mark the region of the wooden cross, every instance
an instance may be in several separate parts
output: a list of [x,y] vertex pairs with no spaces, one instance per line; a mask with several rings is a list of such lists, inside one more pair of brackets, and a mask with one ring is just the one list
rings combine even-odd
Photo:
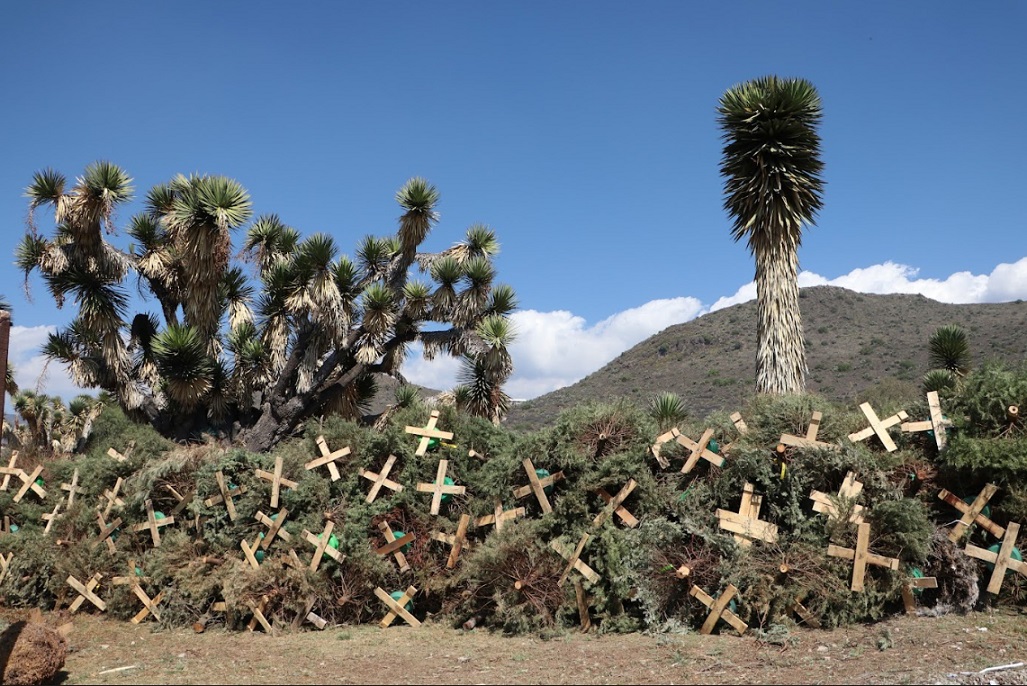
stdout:
[[622,504],[630,495],[637,485],[634,479],[629,479],[626,485],[615,496],[611,496],[605,489],[598,489],[597,494],[603,499],[606,504],[605,508],[593,519],[593,527],[598,529],[612,514],[616,513],[628,527],[637,527],[639,522]]
[[97,512],[97,519],[100,530],[100,540],[104,542],[111,553],[115,553],[116,549],[113,537],[114,532],[121,526],[123,520],[119,517],[109,524],[105,520],[103,512]]
[[707,635],[711,634],[717,623],[721,618],[725,621],[741,635],[747,631],[748,625],[728,609],[731,599],[739,591],[734,585],[729,584],[716,600],[695,584],[690,589],[689,594],[702,602],[710,611],[700,630],[700,634]]
[[116,450],[112,447],[108,448],[107,455],[111,457],[115,460],[120,463],[124,463],[127,459],[127,455],[121,453]]
[[885,567],[897,571],[899,563],[899,559],[880,556],[868,551],[870,535],[870,523],[863,522],[858,525],[857,532],[857,544],[855,550],[830,544],[828,548],[828,555],[854,561],[853,572],[850,590],[859,592],[863,592],[866,569],[868,564]]
[[381,628],[385,628],[391,625],[397,616],[401,618],[414,628],[422,626],[420,622],[405,607],[417,593],[417,589],[413,586],[409,586],[398,600],[394,599],[387,593],[379,587],[376,587],[374,593],[389,609],[389,611],[380,623]]
[[576,570],[586,578],[590,583],[596,583],[601,579],[600,575],[580,559],[580,555],[591,537],[588,533],[584,533],[576,548],[572,551],[559,541],[555,539],[550,542],[550,546],[565,559],[568,563],[558,582],[558,586],[562,586],[566,581],[572,570]]
[[806,624],[812,628],[817,629],[821,629],[821,624],[815,615],[806,608],[801,602],[798,596],[789,608],[790,611],[794,613]]
[[322,534],[317,536],[306,530],[303,530],[303,536],[306,541],[315,547],[315,552],[309,564],[309,571],[316,572],[325,554],[341,564],[345,558],[338,550],[329,546],[329,542],[334,525],[334,521],[328,520]]
[[3,479],[0,483],[0,490],[7,491],[10,484],[10,480],[11,476],[16,475],[20,471],[16,466],[20,451],[14,450],[11,453],[9,464],[6,468],[0,468],[0,474],[4,474]]
[[272,508],[278,508],[280,491],[283,486],[294,490],[299,484],[282,476],[283,460],[282,456],[276,456],[275,461],[274,473],[272,473],[259,469],[255,470],[258,477],[271,482],[272,486],[271,500],[270,504]]
[[657,437],[655,443],[650,447],[650,451],[662,469],[667,469],[670,464],[669,460],[661,454],[662,445],[669,441],[674,439],[681,435],[678,429],[675,427]]
[[383,557],[392,553],[402,573],[411,569],[401,549],[415,540],[414,534],[410,533],[405,533],[402,537],[397,537],[387,522],[383,520],[379,522],[378,527],[386,539],[386,545],[380,548],[376,548],[374,552]]
[[371,481],[372,485],[371,489],[366,498],[366,503],[373,503],[383,486],[392,490],[397,493],[403,491],[403,486],[387,478],[397,459],[395,455],[390,454],[380,473],[375,473],[369,470],[361,470],[360,476]]
[[156,519],[151,499],[146,499],[145,504],[147,515],[147,522],[132,526],[132,531],[136,532],[149,531],[154,547],[160,547],[161,543],[161,539],[159,531],[160,527],[166,526],[174,523],[174,518],[167,516],[160,519]]
[[451,440],[454,433],[437,430],[436,427],[439,417],[439,411],[433,410],[430,414],[430,418],[425,428],[405,426],[405,432],[414,435],[421,436],[419,444],[415,452],[416,456],[425,456],[431,439],[434,438],[440,440]]
[[[123,500],[119,495],[120,490],[123,483],[123,478],[118,477],[113,489],[106,489],[101,496],[101,505],[104,505],[103,513],[104,518],[109,515],[112,508],[116,506],[123,507],[125,504]],[[105,506],[103,501],[106,501]]]
[[298,630],[304,621],[310,622],[320,630],[324,630],[328,623],[327,621],[312,611],[316,601],[316,596],[311,596],[306,602],[303,611],[297,614],[293,621],[292,626],[293,630]]
[[118,576],[111,579],[112,585],[137,585],[141,582],[151,581],[150,577],[142,575],[140,570],[137,565],[135,560],[129,560],[127,564],[128,572],[126,576]]
[[493,514],[483,516],[474,520],[475,527],[494,525],[497,532],[502,530],[505,522],[509,520],[511,521],[526,514],[526,508],[520,507],[504,511],[501,498],[496,498]]
[[967,555],[992,564],[993,568],[987,589],[988,593],[997,595],[1000,591],[1007,569],[1015,571],[1023,576],[1027,577],[1027,564],[1012,557],[1020,527],[1019,523],[1013,522],[1008,525],[998,551],[996,552],[967,544],[965,551]]
[[440,532],[433,532],[432,539],[451,545],[451,551],[446,565],[447,569],[452,569],[455,567],[460,554],[464,547],[469,547],[466,538],[467,530],[470,524],[470,516],[464,513],[460,517],[456,533],[455,535],[447,534]]
[[887,428],[894,426],[908,419],[908,415],[903,410],[883,420],[878,418],[870,403],[865,402],[860,405],[861,410],[871,425],[867,428],[853,433],[848,436],[849,440],[855,442],[862,441],[876,434],[888,452],[894,452],[898,448],[888,433]]
[[216,495],[209,498],[204,501],[205,506],[212,507],[223,502],[226,506],[230,521],[234,521],[236,517],[236,513],[233,498],[238,497],[246,493],[246,488],[243,486],[238,486],[231,489],[227,487],[223,472],[219,470],[215,475],[219,489],[221,495]]
[[[733,423],[740,436],[744,436],[748,430],[747,426],[739,412],[735,412],[730,415],[730,417]],[[721,447],[720,453],[727,454],[733,446],[735,442],[731,442]]]
[[562,471],[553,474],[540,479],[530,458],[525,458],[521,463],[529,479],[529,485],[512,489],[515,499],[526,497],[529,493],[534,493],[543,513],[552,513],[552,507],[545,492],[546,488],[551,487],[565,477]]
[[179,516],[191,502],[195,496],[195,490],[187,490],[185,495],[180,494],[171,484],[165,484],[164,486],[176,500],[176,504],[171,511],[171,516]]
[[259,538],[251,545],[247,542],[245,538],[240,541],[240,547],[244,554],[245,561],[254,569],[259,569],[259,561],[256,556],[257,552],[260,550],[259,543],[260,539]]
[[445,477],[448,465],[448,460],[440,460],[434,484],[418,483],[416,487],[418,492],[429,492],[433,494],[431,503],[430,514],[435,515],[439,515],[443,494],[464,494],[466,490],[465,486],[449,485],[445,485]]
[[2,584],[9,572],[10,564],[13,558],[13,552],[8,552],[5,558],[4,554],[0,554],[0,584]]
[[43,470],[43,465],[38,465],[30,475],[19,469],[17,475],[23,483],[22,487],[13,498],[13,503],[19,503],[29,490],[33,492],[41,499],[45,499],[47,495],[47,491],[35,482]]
[[[838,507],[829,495],[819,491],[813,490],[810,494],[809,498],[814,501],[813,510],[820,513],[826,513],[830,519],[836,519],[839,515]],[[837,495],[838,498],[855,499],[862,491],[863,483],[856,480],[855,472],[849,471],[845,477]],[[857,504],[852,507],[849,521],[858,524],[863,523],[863,506]]]
[[63,514],[58,513],[64,504],[64,500],[60,498],[57,502],[52,512],[42,515],[41,518],[47,523],[44,529],[44,533],[48,534],[50,531],[55,521],[63,516]]
[[60,484],[60,489],[68,492],[68,500],[67,504],[69,508],[73,507],[76,494],[85,495],[86,492],[84,488],[78,486],[79,473],[77,468],[74,468],[72,480],[70,484],[64,483]]
[[163,589],[152,600],[139,585],[136,584],[132,586],[132,591],[144,606],[136,615],[131,618],[131,622],[137,624],[141,623],[147,615],[152,614],[156,620],[160,621],[160,614],[158,606],[162,601],[164,597]]
[[739,510],[737,513],[728,510],[718,509],[717,514],[720,521],[720,528],[732,532],[736,541],[740,546],[749,547],[755,539],[762,540],[769,543],[775,543],[777,539],[777,525],[758,519],[762,503],[762,496],[754,494],[754,488],[752,484],[745,482]]
[[246,604],[254,614],[247,626],[247,628],[250,632],[254,632],[258,623],[259,623],[266,633],[272,633],[272,626],[264,614],[266,608],[269,600],[268,596],[264,595],[257,604]]
[[919,589],[928,588],[939,588],[936,577],[913,576],[909,578],[901,590],[905,613],[910,614],[916,614],[916,607],[915,594],[920,593]]
[[817,440],[821,419],[822,421],[822,412],[818,411],[814,411],[805,435],[801,437],[790,434],[782,434],[779,441],[783,445],[793,447],[835,450],[840,450],[840,446],[835,444],[828,443]]
[[106,611],[106,603],[95,594],[94,592],[103,577],[101,573],[96,573],[91,577],[87,583],[83,585],[79,580],[72,575],[67,576],[66,583],[80,595],[74,600],[69,607],[70,613],[76,613],[86,599],[101,611]]
[[951,426],[951,422],[942,415],[939,396],[937,391],[929,391],[927,395],[930,416],[929,420],[917,422],[905,422],[900,425],[900,429],[905,432],[933,431],[935,441],[939,451],[945,448],[947,443],[946,428]]
[[681,469],[681,473],[685,474],[690,473],[698,463],[700,459],[704,459],[718,467],[723,466],[725,460],[722,456],[715,453],[708,449],[708,445],[713,435],[713,429],[707,428],[702,435],[699,441],[697,442],[682,434],[675,437],[676,442],[689,450],[690,454]]
[[348,446],[334,452],[330,451],[324,436],[317,436],[316,443],[321,456],[303,465],[308,472],[321,466],[327,466],[332,481],[337,481],[341,477],[335,462],[340,458],[348,455],[352,452]]
[[288,508],[282,508],[273,518],[266,515],[260,510],[255,515],[255,519],[262,524],[269,527],[269,529],[265,536],[260,540],[259,547],[262,549],[267,550],[274,541],[275,537],[279,537],[286,542],[291,542],[292,536],[282,528],[289,513]]
[[951,542],[958,543],[973,522],[978,524],[997,538],[1003,538],[1006,532],[1004,528],[981,513],[990,499],[997,492],[998,487],[988,482],[970,506],[949,491],[943,489],[939,492],[938,497],[961,512],[962,516],[949,533],[948,537]]

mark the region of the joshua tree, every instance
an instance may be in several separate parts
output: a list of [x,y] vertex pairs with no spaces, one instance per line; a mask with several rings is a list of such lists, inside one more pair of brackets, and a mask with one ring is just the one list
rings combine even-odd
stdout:
[[820,98],[814,86],[806,80],[766,76],[732,87],[719,99],[718,118],[724,144],[720,173],[725,179],[725,208],[733,219],[732,236],[736,241],[745,237],[756,262],[755,279],[757,290],[757,336],[756,389],[758,393],[792,393],[804,391],[806,366],[803,335],[798,299],[798,252],[804,224],[811,224],[822,205],[822,163],[819,155],[820,139],[816,129],[822,117]]
[[[27,273],[38,268],[59,307],[70,299],[79,307],[75,321],[49,339],[45,354],[66,364],[78,385],[112,392],[124,410],[171,435],[185,435],[210,426],[232,427],[250,450],[266,450],[295,431],[306,418],[334,411],[357,417],[375,390],[375,374],[391,374],[402,380],[400,368],[410,344],[420,343],[427,358],[443,353],[470,359],[487,382],[500,386],[512,371],[506,348],[507,315],[517,306],[513,289],[495,283],[491,258],[499,251],[496,236],[487,226],[471,226],[463,241],[439,253],[416,252],[437,221],[438,191],[424,179],[411,179],[395,195],[402,210],[396,235],[362,238],[353,258],[340,254],[332,237],[317,233],[305,239],[274,215],[259,216],[248,228],[240,256],[254,266],[255,282],[232,260],[231,233],[249,222],[252,208],[248,194],[235,180],[214,176],[179,176],[148,191],[145,212],[130,219],[127,231],[134,244],[125,252],[106,242],[102,228],[114,233],[113,209],[131,197],[131,178],[116,166],[105,162],[90,165],[69,191],[62,175],[49,170],[37,173],[27,191],[30,199],[30,228],[17,251],[17,262]],[[143,312],[129,316],[125,279],[134,271],[141,291],[155,300],[161,315]],[[56,231],[49,239],[36,232],[31,211],[44,204],[54,206]],[[501,406],[471,408],[491,419]],[[431,283],[413,278],[416,270],[429,275]]]

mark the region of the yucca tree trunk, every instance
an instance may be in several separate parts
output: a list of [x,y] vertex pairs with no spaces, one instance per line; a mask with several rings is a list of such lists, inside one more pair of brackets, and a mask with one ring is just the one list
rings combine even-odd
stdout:
[[6,385],[11,322],[10,314],[6,311],[0,311],[0,387],[2,387],[2,392],[0,392],[0,424],[5,416],[5,398],[7,391],[7,383]]
[[755,251],[757,300],[757,338],[756,393],[779,394],[804,393],[806,368],[804,339],[799,307],[798,268],[797,246],[771,242],[765,249]]

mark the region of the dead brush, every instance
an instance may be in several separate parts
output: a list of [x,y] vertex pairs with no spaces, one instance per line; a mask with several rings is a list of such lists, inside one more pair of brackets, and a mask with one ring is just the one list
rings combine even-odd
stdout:
[[589,421],[577,437],[577,442],[581,447],[583,454],[594,461],[598,461],[604,457],[620,451],[631,440],[636,437],[636,425],[626,417],[617,413]]
[[432,537],[432,524],[422,516],[408,511],[405,507],[396,507],[389,511],[371,518],[368,528],[368,538],[374,542],[375,547],[380,547],[386,544],[379,526],[381,522],[386,522],[397,536],[408,533],[416,536],[407,549],[405,545],[403,553],[408,563],[420,573],[427,569],[432,574],[441,574],[444,570],[444,565],[433,552]]

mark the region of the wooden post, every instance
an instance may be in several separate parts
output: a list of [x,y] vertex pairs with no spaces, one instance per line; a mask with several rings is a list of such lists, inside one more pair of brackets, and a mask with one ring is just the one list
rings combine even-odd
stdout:
[[161,591],[152,599],[145,593],[140,585],[137,584],[132,587],[132,591],[144,606],[136,615],[131,618],[131,622],[135,624],[141,623],[147,615],[152,614],[156,620],[160,621],[160,613],[158,607],[162,601],[165,593]]
[[938,497],[961,512],[962,516],[955,524],[947,536],[952,543],[958,543],[973,522],[978,524],[997,538],[1002,538],[1005,534],[1005,529],[982,514],[983,509],[991,498],[997,492],[998,487],[988,482],[970,506],[955,495],[944,489],[940,491]]
[[551,548],[561,555],[568,563],[558,582],[558,586],[562,586],[566,581],[572,570],[576,570],[586,578],[590,583],[597,583],[602,577],[579,558],[585,546],[590,539],[590,534],[584,533],[576,548],[572,551],[567,548],[563,543],[555,539],[550,542]]
[[341,477],[335,462],[341,458],[350,454],[351,450],[348,446],[333,452],[329,448],[325,439],[323,436],[318,436],[316,443],[321,456],[305,464],[305,469],[309,471],[321,466],[327,466],[332,481],[337,481]]
[[674,439],[681,435],[679,430],[675,426],[657,437],[654,443],[650,448],[650,451],[662,469],[667,469],[670,464],[668,459],[661,455],[662,445],[669,441]]
[[513,489],[514,499],[520,499],[533,492],[544,514],[552,513],[552,507],[544,490],[564,478],[564,473],[560,471],[540,479],[530,458],[526,458],[521,461],[529,480],[529,485]]
[[870,424],[868,428],[853,433],[848,436],[849,440],[853,442],[862,441],[876,434],[882,444],[888,452],[893,452],[898,449],[887,430],[889,427],[897,425],[909,418],[903,410],[885,419],[879,419],[871,405],[865,402],[860,405],[861,410]]
[[60,489],[68,492],[68,500],[67,504],[69,508],[73,507],[76,494],[85,495],[86,493],[85,489],[78,486],[79,473],[76,467],[73,472],[73,476],[70,484],[66,483],[60,484]]
[[853,561],[853,573],[850,589],[855,592],[862,592],[864,588],[864,582],[867,565],[883,566],[893,570],[898,570],[899,560],[895,558],[889,558],[870,553],[868,549],[870,536],[870,524],[865,522],[858,525],[857,532],[857,544],[855,550],[829,544],[827,555]]
[[793,612],[807,625],[815,629],[821,629],[821,624],[815,615],[811,612],[801,603],[799,598],[797,597],[794,603],[790,606],[789,610]]
[[993,568],[987,589],[988,593],[997,595],[1000,591],[1007,569],[1015,571],[1023,576],[1027,577],[1027,564],[1012,557],[1020,527],[1019,523],[1013,522],[1006,527],[1005,533],[997,553],[967,543],[965,551],[967,555],[992,564]]
[[248,604],[253,616],[247,626],[249,632],[254,632],[258,623],[259,623],[266,633],[272,633],[273,629],[272,626],[264,614],[266,608],[269,600],[267,595],[261,597],[260,601],[255,604]]
[[395,455],[390,454],[380,473],[375,473],[369,470],[361,470],[360,476],[372,482],[372,487],[366,499],[366,503],[373,503],[379,494],[380,490],[383,486],[392,490],[397,493],[401,492],[404,489],[402,485],[388,478],[389,474],[397,459]]
[[418,492],[428,492],[433,494],[431,502],[430,514],[435,515],[439,515],[443,494],[464,494],[466,490],[465,486],[445,485],[445,478],[448,465],[448,460],[442,459],[439,463],[435,482],[431,484],[422,483],[418,483],[416,487]]
[[6,385],[10,336],[10,332],[12,321],[10,312],[6,310],[0,310],[0,423],[4,417],[6,396],[8,390]]
[[274,473],[258,469],[254,471],[258,477],[270,482],[272,486],[271,499],[270,503],[273,510],[279,507],[279,501],[280,491],[282,487],[293,489],[297,487],[298,483],[282,476],[283,466],[283,458],[279,455],[275,459]]
[[246,493],[246,489],[243,485],[230,489],[227,486],[223,472],[219,470],[215,475],[220,493],[205,500],[203,504],[209,508],[221,503],[225,503],[230,521],[234,521],[236,517],[236,513],[233,498],[238,497]]
[[8,552],[5,558],[4,554],[0,554],[0,584],[2,584],[9,572],[10,564],[13,558],[13,552]]
[[697,599],[711,610],[700,630],[700,634],[707,635],[711,634],[717,623],[721,618],[725,621],[741,635],[747,631],[748,625],[728,609],[732,597],[737,593],[738,589],[730,583],[721,595],[715,599],[698,586],[693,585],[688,593]]
[[[810,493],[809,498],[814,501],[813,508],[815,512],[828,514],[829,519],[836,519],[840,514],[837,506],[830,496],[822,492],[814,490]],[[837,495],[841,499],[856,499],[862,491],[863,483],[856,480],[855,472],[849,471],[845,477]],[[851,523],[861,524],[864,520],[863,515],[864,507],[854,503],[849,519]]]
[[454,436],[452,432],[447,432],[436,429],[436,425],[439,418],[439,410],[431,411],[429,420],[425,428],[405,426],[405,432],[411,434],[416,435],[421,437],[414,455],[421,456],[426,454],[431,439],[434,438],[440,441],[445,440],[451,440]]
[[127,459],[127,455],[123,454],[112,447],[109,447],[107,454],[109,456],[119,463],[124,463]]
[[519,507],[509,510],[504,510],[501,498],[496,498],[493,514],[483,516],[474,520],[474,525],[478,527],[494,525],[497,532],[502,530],[505,522],[525,515],[526,511],[525,507]]
[[629,497],[637,485],[634,479],[629,479],[627,483],[616,495],[611,497],[609,493],[603,489],[600,489],[596,492],[606,504],[605,508],[593,519],[593,528],[597,528],[601,526],[611,514],[616,513],[628,527],[637,527],[639,523],[637,519],[627,510],[622,505],[625,500]]
[[466,536],[470,521],[470,516],[463,513],[460,517],[456,534],[452,535],[436,532],[431,535],[433,539],[447,544],[451,546],[451,551],[447,563],[447,569],[453,569],[455,566],[460,554],[464,547],[468,547]]
[[380,548],[375,549],[376,554],[384,557],[390,554],[394,556],[401,572],[410,571],[411,568],[402,552],[402,548],[416,540],[414,534],[410,533],[405,533],[402,537],[397,537],[387,522],[383,520],[378,525],[379,529],[386,539],[386,545]]
[[259,560],[257,560],[256,555],[259,549],[258,541],[255,541],[253,545],[249,545],[245,538],[240,541],[240,547],[244,554],[245,561],[254,569],[259,569]]
[[689,450],[690,454],[681,469],[681,473],[686,474],[691,472],[698,463],[700,459],[704,459],[717,467],[722,467],[724,463],[724,458],[708,449],[708,445],[713,436],[713,429],[707,428],[702,435],[699,441],[697,442],[682,434],[680,434],[675,438],[676,442]]
[[147,523],[134,525],[131,530],[136,532],[149,531],[151,536],[154,547],[160,547],[161,543],[161,539],[159,529],[164,526],[170,525],[175,521],[173,517],[165,517],[161,519],[156,519],[151,500],[147,499],[145,503],[147,514]]
[[762,496],[754,495],[754,487],[749,483],[745,483],[738,513],[718,508],[717,513],[720,528],[732,532],[736,541],[743,547],[749,547],[754,540],[762,540],[769,543],[773,543],[777,541],[778,530],[776,525],[758,519],[762,503]]
[[930,416],[929,420],[917,422],[905,422],[900,425],[900,429],[905,432],[933,431],[935,441],[939,451],[943,450],[947,443],[946,430],[952,423],[942,415],[939,396],[937,391],[929,391],[927,395]]
[[375,588],[374,593],[389,609],[389,611],[380,623],[381,628],[386,628],[392,624],[396,617],[400,617],[410,625],[416,628],[421,626],[420,621],[415,618],[405,607],[417,593],[417,589],[413,586],[409,586],[403,594],[398,600],[394,599],[387,593],[379,587]]
[[575,589],[576,602],[579,614],[580,627],[583,632],[587,632],[591,626],[591,620],[589,612],[589,607],[587,597],[584,590],[583,585],[579,579],[575,578],[573,582]]

